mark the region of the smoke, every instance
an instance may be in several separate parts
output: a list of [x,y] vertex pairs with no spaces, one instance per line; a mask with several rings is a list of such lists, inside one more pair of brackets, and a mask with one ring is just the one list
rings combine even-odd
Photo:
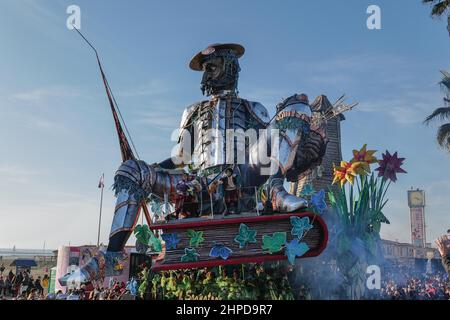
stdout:
[[[297,260],[291,278],[291,284],[296,298],[301,299],[325,300],[358,299],[382,299],[382,289],[389,284],[405,288],[412,277],[422,278],[426,273],[425,262],[422,267],[413,261],[404,261],[385,259],[383,253],[381,240],[378,235],[375,245],[375,249],[372,253],[366,246],[366,242],[358,236],[350,236],[350,243],[346,251],[338,253],[337,235],[341,228],[332,210],[327,210],[322,216],[328,226],[329,236],[327,247],[320,256],[316,257]],[[374,288],[368,285],[374,277],[378,277],[381,288]],[[433,265],[431,273],[435,274],[440,269]],[[373,269],[379,270],[379,274],[374,274]],[[375,266],[380,268],[368,268],[370,266]]]

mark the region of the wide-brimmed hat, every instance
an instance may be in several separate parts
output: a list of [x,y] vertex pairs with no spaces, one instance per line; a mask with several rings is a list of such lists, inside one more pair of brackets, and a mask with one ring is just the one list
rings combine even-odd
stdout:
[[191,60],[189,64],[189,67],[193,70],[198,71],[202,71],[202,62],[205,60],[203,59],[218,50],[225,49],[230,49],[234,50],[237,56],[237,58],[239,58],[244,54],[245,50],[243,46],[239,44],[236,44],[230,43],[228,44],[213,44],[209,46],[205,49],[196,54]]

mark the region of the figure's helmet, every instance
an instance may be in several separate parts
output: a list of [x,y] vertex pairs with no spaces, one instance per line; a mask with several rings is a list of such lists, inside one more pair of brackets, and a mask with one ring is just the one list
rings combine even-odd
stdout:
[[189,65],[192,70],[204,72],[201,84],[201,89],[203,94],[210,95],[216,94],[228,91],[234,93],[235,93],[237,89],[238,79],[240,68],[238,60],[244,53],[245,51],[244,47],[238,44],[213,44],[195,55],[191,60]]

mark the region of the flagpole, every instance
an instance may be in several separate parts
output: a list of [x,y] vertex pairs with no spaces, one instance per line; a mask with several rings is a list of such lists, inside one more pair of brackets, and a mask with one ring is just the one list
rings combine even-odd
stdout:
[[99,247],[100,241],[100,235],[101,225],[102,207],[103,199],[104,181],[104,174],[103,172],[101,179],[101,191],[100,208],[99,215],[98,232],[97,247]]

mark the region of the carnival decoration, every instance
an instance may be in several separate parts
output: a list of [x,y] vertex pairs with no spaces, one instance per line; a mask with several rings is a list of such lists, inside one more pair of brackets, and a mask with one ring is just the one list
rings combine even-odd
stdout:
[[239,227],[239,232],[237,236],[234,239],[235,242],[239,243],[239,248],[244,248],[247,243],[255,243],[257,242],[256,238],[257,232],[258,231],[250,229],[246,224],[242,223],[241,223]]
[[165,243],[166,244],[166,248],[170,250],[173,249],[177,249],[177,246],[180,241],[180,240],[178,237],[177,233],[169,233],[165,234],[162,234],[162,239]]
[[272,234],[274,235],[263,235],[262,240],[262,249],[268,251],[270,255],[271,254],[281,251],[286,242],[286,238],[287,238],[286,232],[276,232]]
[[196,250],[197,249],[191,248],[185,248],[184,253],[184,254],[181,258],[181,262],[195,262],[199,260],[199,256],[200,256]]
[[295,258],[303,256],[309,249],[308,245],[306,243],[302,242],[301,243],[299,239],[294,239],[290,241],[290,242],[286,244],[285,253],[289,262],[292,266],[295,262]]
[[291,223],[293,227],[292,226],[291,234],[296,237],[300,239],[303,237],[306,232],[313,228],[313,226],[310,222],[309,218],[307,217],[300,218],[295,216],[290,218]]
[[[386,197],[390,184],[398,179],[396,173],[407,173],[401,168],[405,158],[398,158],[396,151],[393,155],[387,151],[382,155],[383,159],[379,160],[375,157],[376,150],[367,150],[365,145],[359,150],[353,150],[354,157],[348,162],[342,161],[340,165],[334,167],[334,183],[340,185],[337,189],[328,193],[330,204],[333,211],[337,216],[336,251],[338,265],[345,279],[348,290],[348,298],[352,299],[359,298],[365,290],[365,266],[377,258],[381,227],[382,223],[391,223],[382,212],[388,201]],[[371,171],[371,165],[378,164],[376,171]]]
[[214,243],[213,247],[212,247],[209,255],[214,258],[220,258],[225,260],[229,258],[229,257],[232,253],[232,250],[221,243]]
[[[327,244],[327,228],[319,215],[324,209],[323,193],[312,195],[312,206],[304,199],[288,193],[284,187],[284,180],[291,181],[320,163],[326,148],[325,129],[316,123],[311,123],[311,113],[308,98],[305,94],[295,94],[285,99],[277,105],[277,113],[271,118],[263,104],[243,99],[237,95],[237,84],[240,68],[238,60],[244,52],[243,46],[235,44],[215,44],[197,54],[190,62],[191,69],[204,71],[200,88],[210,99],[192,105],[184,111],[181,121],[178,149],[179,160],[190,156],[190,151],[184,148],[186,137],[184,133],[198,130],[199,147],[197,157],[201,162],[176,162],[171,158],[152,165],[140,160],[106,77],[97,51],[79,30],[74,28],[95,52],[117,133],[123,161],[116,172],[114,188],[117,199],[107,250],[92,258],[90,273],[81,267],[82,283],[97,279],[102,272],[95,261],[104,260],[107,265],[112,257],[123,251],[126,241],[134,230],[140,252],[147,252],[147,245],[157,253],[162,253],[162,238],[166,244],[163,259],[154,265],[152,269],[170,269],[286,259],[286,255],[279,253],[293,237],[290,233],[290,217],[308,218],[312,227],[302,237],[310,249],[305,255],[314,256],[320,254]],[[218,138],[218,144],[211,142],[208,133],[209,128],[224,136],[227,130],[255,130],[257,141],[248,146],[246,163],[229,165],[220,154],[233,147],[234,154],[238,154],[237,145],[230,146]],[[196,193],[184,198],[183,207],[191,200],[189,211],[196,219],[185,221],[153,222],[147,206],[148,197],[153,197],[150,203],[156,216],[163,217],[169,213],[163,211],[176,201],[175,187],[181,180]],[[223,198],[218,194],[210,193],[210,187],[226,171],[232,171],[233,175],[240,176],[239,191],[228,195],[228,202],[237,202],[234,214],[240,213],[239,217],[217,218],[224,211]],[[259,156],[261,146],[270,146],[274,134],[280,139],[278,154],[273,153],[270,160],[276,164],[277,170],[268,174],[262,174],[265,165]],[[236,230],[243,223],[256,232],[253,239],[249,233],[236,244]],[[134,226],[141,211],[145,214],[147,225]],[[224,246],[220,251],[232,253],[225,258],[212,249],[218,243]],[[163,237],[168,233],[177,233],[177,238]],[[267,212],[258,212],[259,204],[267,208]],[[263,196],[258,198],[256,190],[261,190]],[[216,117],[233,120],[215,121]],[[218,73],[210,72],[213,68],[224,72]],[[61,281],[70,281],[70,275]],[[212,67],[199,69],[199,65]],[[266,129],[267,134],[258,135]],[[183,168],[189,168],[189,175]]]
[[145,253],[148,247],[152,248],[155,252],[159,252],[158,253],[162,251],[162,245],[160,239],[154,235],[153,231],[149,229],[148,225],[137,225],[134,230],[134,234],[137,240],[137,248],[141,248],[140,244],[141,245],[143,250],[137,250],[143,252],[141,253]]
[[203,235],[203,231],[196,231],[192,229],[187,230],[187,234],[189,238],[189,246],[194,247],[198,247],[204,240]]

